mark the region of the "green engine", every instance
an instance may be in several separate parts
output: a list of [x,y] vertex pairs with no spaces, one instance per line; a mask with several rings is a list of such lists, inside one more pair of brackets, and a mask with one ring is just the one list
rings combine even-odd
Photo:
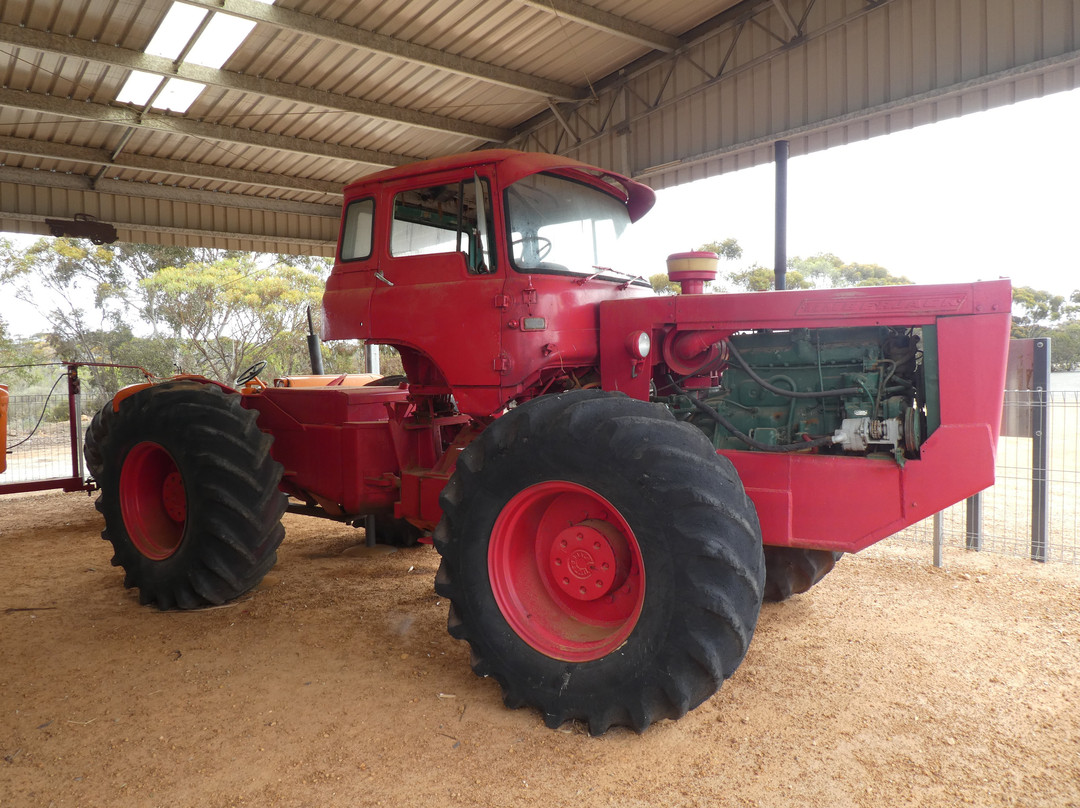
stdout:
[[720,375],[720,386],[701,392],[688,417],[709,435],[717,448],[782,452],[813,448],[834,453],[889,453],[899,462],[916,456],[925,430],[923,370],[920,329],[861,327],[740,333],[727,340],[728,366]]

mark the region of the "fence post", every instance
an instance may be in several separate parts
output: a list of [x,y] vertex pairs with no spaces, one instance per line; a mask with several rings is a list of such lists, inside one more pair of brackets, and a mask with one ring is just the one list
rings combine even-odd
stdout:
[[966,499],[966,546],[968,550],[981,551],[982,539],[982,522],[981,491]]
[[84,467],[81,427],[81,384],[78,374],[78,364],[67,364],[67,371],[69,429],[70,438],[72,469],[72,477],[82,480],[85,476],[83,471]]
[[937,568],[941,568],[943,563],[942,559],[944,538],[943,521],[942,513],[939,511],[933,515],[933,565]]
[[1035,339],[1033,347],[1032,402],[1033,406],[1032,419],[1033,452],[1032,457],[1032,512],[1031,535],[1031,560],[1043,562],[1047,561],[1048,543],[1048,483],[1049,381],[1051,350],[1051,338]]

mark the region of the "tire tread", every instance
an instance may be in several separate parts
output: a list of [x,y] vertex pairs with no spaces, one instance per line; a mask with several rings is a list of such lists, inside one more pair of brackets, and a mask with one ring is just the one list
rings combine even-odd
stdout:
[[[280,521],[288,500],[277,488],[283,469],[270,455],[271,437],[258,429],[256,412],[243,408],[238,394],[227,394],[215,385],[184,380],[161,383],[140,391],[122,401],[117,412],[110,401],[91,420],[84,447],[90,470],[102,491],[95,505],[107,523],[101,536],[115,547],[112,563],[125,569],[124,586],[139,589],[140,603],[153,603],[160,609],[192,609],[224,603],[255,587],[276,562],[276,551],[285,534]],[[120,474],[128,449],[141,441],[154,441],[166,447],[181,469],[188,498],[188,513],[183,540],[175,555],[158,563],[143,556],[129,537],[122,516],[119,487]]]
[[[449,600],[448,632],[470,644],[475,674],[495,678],[501,685],[506,705],[536,707],[548,727],[557,727],[569,720],[583,721],[595,736],[622,725],[641,733],[657,720],[680,717],[711,696],[743,660],[753,633],[762,596],[764,569],[757,515],[728,459],[718,455],[701,430],[675,419],[665,407],[597,390],[546,395],[513,409],[492,423],[462,454],[455,473],[441,494],[443,517],[434,533],[434,545],[443,557],[435,581],[436,592]],[[487,536],[470,535],[478,509],[501,508],[502,477],[512,474],[527,480],[562,479],[586,485],[616,504],[648,496],[664,503],[674,517],[655,516],[650,531],[658,531],[673,548],[675,618],[647,670],[625,670],[618,650],[599,660],[577,665],[545,657],[521,644],[518,658],[508,658],[505,644],[490,629],[489,607],[477,592],[488,587],[485,558]],[[574,672],[606,665],[618,671],[607,689],[584,689]]]

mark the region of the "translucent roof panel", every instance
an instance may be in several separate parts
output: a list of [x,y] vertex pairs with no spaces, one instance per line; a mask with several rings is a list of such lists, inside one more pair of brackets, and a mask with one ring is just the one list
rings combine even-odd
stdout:
[[146,48],[146,53],[172,59],[177,59],[194,34],[208,12],[204,9],[179,2],[174,2]]
[[157,75],[133,70],[115,98],[118,103],[128,103],[141,107],[146,105],[163,80]]
[[167,79],[165,87],[153,104],[154,108],[163,109],[182,114],[189,108],[205,87],[203,84],[175,78]]
[[206,28],[199,36],[191,50],[185,57],[185,61],[213,68],[220,68],[237,49],[255,26],[255,22],[223,13],[215,13]]

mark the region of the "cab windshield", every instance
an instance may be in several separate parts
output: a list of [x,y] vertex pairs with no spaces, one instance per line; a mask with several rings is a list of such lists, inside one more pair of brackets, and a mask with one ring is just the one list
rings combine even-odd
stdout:
[[526,177],[510,186],[506,192],[506,203],[511,261],[516,269],[523,272],[563,272],[626,281],[629,273],[622,237],[630,222],[626,205],[614,196],[579,182],[552,175],[540,173]]

